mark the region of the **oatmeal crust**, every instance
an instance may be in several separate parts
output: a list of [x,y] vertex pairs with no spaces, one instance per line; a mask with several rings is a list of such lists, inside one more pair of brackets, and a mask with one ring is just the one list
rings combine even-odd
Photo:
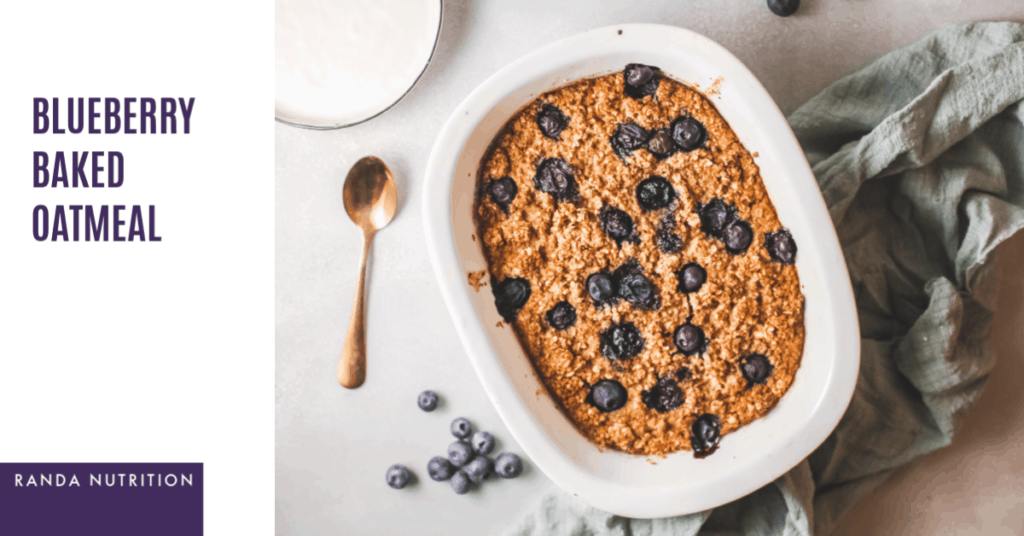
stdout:
[[[782,227],[753,159],[711,103],[698,92],[678,82],[662,78],[655,96],[635,100],[625,95],[621,73],[576,82],[545,94],[516,114],[493,142],[479,171],[475,220],[491,276],[498,280],[517,276],[528,280],[533,291],[511,326],[545,386],[577,428],[597,445],[640,455],[663,455],[690,447],[691,426],[697,417],[708,412],[720,417],[723,436],[768,413],[790,386],[800,363],[804,341],[803,299],[796,267],[772,261],[764,245],[765,235]],[[708,135],[703,147],[659,160],[641,148],[624,160],[617,156],[609,141],[619,124],[633,122],[650,131],[667,128],[676,117],[690,115],[704,125]],[[585,278],[599,271],[610,273],[633,258],[656,287],[661,301],[658,310],[642,310],[623,300],[613,305],[596,306],[586,291]],[[701,232],[698,206],[718,197],[734,207],[755,233],[750,247],[741,255],[728,254],[722,242]],[[552,157],[564,159],[573,170],[580,195],[573,201],[559,201],[536,188],[533,179],[539,162]],[[599,333],[618,322],[634,322],[645,340],[643,352],[631,359],[612,362],[601,355]],[[678,197],[669,208],[645,212],[637,202],[636,185],[654,175],[668,178]],[[662,414],[646,407],[641,394],[669,375],[678,376],[685,400],[680,407]],[[615,379],[629,391],[625,408],[604,414],[586,401],[590,386],[602,379]],[[637,240],[618,244],[601,229],[599,214],[609,206],[631,215]],[[703,329],[709,342],[706,351],[687,357],[675,349],[673,331],[688,320]],[[754,352],[767,355],[774,369],[763,385],[748,385],[739,368],[741,358]],[[554,105],[570,119],[557,140],[543,136],[534,117],[543,104]],[[678,292],[676,271],[694,261],[707,270],[707,282],[693,294]],[[508,175],[519,189],[506,211],[486,196],[487,182]],[[562,332],[551,328],[544,315],[563,299],[576,308],[577,321]],[[659,229],[675,232],[683,244],[678,254],[663,253],[654,240]]]

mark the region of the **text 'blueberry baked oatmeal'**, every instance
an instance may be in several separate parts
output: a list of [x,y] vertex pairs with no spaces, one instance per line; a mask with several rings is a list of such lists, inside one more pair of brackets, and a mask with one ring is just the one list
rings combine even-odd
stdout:
[[598,445],[636,454],[661,455],[686,448],[703,457],[716,449],[721,437],[766,414],[787,391],[799,366],[804,344],[804,305],[795,260],[797,248],[788,230],[782,227],[752,157],[710,102],[696,90],[663,76],[655,67],[630,63],[623,72],[577,82],[549,92],[516,114],[492,142],[479,171],[475,216],[499,314],[511,325],[547,389],[582,433]]

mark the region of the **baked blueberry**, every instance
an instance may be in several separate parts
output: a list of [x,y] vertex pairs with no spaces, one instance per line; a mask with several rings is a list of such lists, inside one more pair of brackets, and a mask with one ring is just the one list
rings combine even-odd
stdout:
[[455,467],[461,467],[467,464],[475,455],[475,454],[472,448],[468,443],[461,441],[455,441],[450,444],[447,450],[448,459]]
[[619,209],[609,207],[605,207],[601,211],[599,216],[602,230],[620,245],[631,238],[633,233],[633,222],[630,216],[625,212]]
[[797,251],[797,247],[791,233],[786,229],[781,229],[774,232],[765,233],[765,246],[769,253],[772,260],[787,265],[793,264]]
[[493,179],[488,183],[487,190],[489,198],[503,210],[507,214],[508,208],[518,193],[518,188],[515,182],[511,177],[506,176],[497,179]]
[[666,130],[659,130],[652,135],[648,141],[647,148],[650,153],[660,160],[668,157],[677,152],[677,148],[671,137],[670,133]]
[[630,97],[634,99],[640,99],[647,96],[656,94],[660,82],[660,78],[657,73],[659,68],[640,64],[627,64],[623,71],[624,79],[624,92]]
[[675,378],[679,381],[683,381],[691,377],[691,370],[687,367],[683,366],[678,369],[674,372]]
[[586,398],[586,402],[604,413],[613,412],[624,407],[628,398],[627,390],[618,381],[606,379],[601,379],[592,386]]
[[742,375],[747,381],[747,387],[764,384],[775,368],[764,354],[754,353],[741,358],[740,367]]
[[494,463],[488,458],[484,456],[478,456],[468,463],[463,469],[470,481],[477,484],[481,484],[493,471],[494,467]]
[[471,482],[469,476],[463,471],[459,469],[451,478],[450,482],[453,489],[457,494],[464,494],[469,491]]
[[505,321],[511,323],[516,319],[519,310],[525,305],[531,294],[531,287],[528,280],[521,278],[508,278],[498,283],[492,276],[492,291],[495,297],[495,304],[499,313]]
[[631,358],[637,355],[643,350],[645,341],[637,327],[631,322],[614,324],[600,334],[600,350],[603,356],[610,360],[623,360]]
[[536,188],[541,191],[549,194],[557,201],[569,201],[575,199],[578,195],[577,185],[574,174],[566,161],[560,158],[546,158],[537,167],[536,175],[533,180]]
[[427,463],[427,472],[431,479],[437,481],[445,481],[452,477],[456,470],[456,468],[447,458],[439,456],[435,456]]
[[520,475],[523,470],[523,464],[521,459],[514,453],[506,452],[499,455],[495,461],[495,471],[501,478],[514,478]]
[[546,314],[547,321],[555,330],[565,330],[575,324],[577,318],[575,308],[567,301],[562,301],[553,306]]
[[702,146],[706,140],[706,129],[700,122],[691,117],[679,117],[672,123],[670,128],[672,138],[676,146],[681,150],[687,152],[694,150]]
[[471,443],[474,451],[480,454],[489,454],[495,446],[495,438],[489,432],[483,431],[478,431],[472,436]]
[[543,135],[551,139],[558,140],[560,134],[567,126],[570,118],[554,105],[546,103],[541,106],[536,115],[536,122]]
[[665,413],[675,409],[681,406],[685,400],[683,392],[675,380],[669,377],[663,377],[657,381],[651,389],[643,391],[641,395],[641,399],[648,408],[661,413]]
[[732,205],[726,204],[721,198],[715,198],[706,204],[702,204],[698,203],[698,214],[701,224],[701,230],[706,234],[718,238],[724,230],[735,218],[735,209]]
[[625,84],[635,87],[640,87],[647,83],[654,75],[654,67],[641,64],[627,64],[623,71]]
[[660,308],[660,296],[656,287],[643,273],[642,269],[635,260],[630,260],[613,272],[619,297],[625,300],[638,308],[651,310]]
[[703,329],[689,322],[688,322],[676,328],[673,337],[673,341],[680,352],[688,356],[693,355],[704,350],[706,339]]
[[614,279],[609,274],[603,273],[596,273],[589,276],[586,281],[586,286],[588,294],[597,306],[612,302],[617,301],[617,288]]
[[433,411],[438,405],[439,401],[439,397],[434,391],[426,390],[418,395],[417,402],[420,409],[427,412]]
[[386,474],[386,481],[389,486],[395,489],[401,489],[407,486],[412,481],[412,473],[406,466],[399,464],[395,464],[390,466]]
[[705,269],[698,264],[692,262],[683,266],[681,270],[675,272],[678,282],[677,291],[684,293],[690,293],[697,292],[702,286],[706,282],[707,276]]
[[668,207],[676,198],[676,193],[670,182],[666,178],[655,175],[640,182],[636,189],[636,196],[639,204],[645,211],[656,210]]
[[787,17],[795,13],[798,9],[800,4],[800,0],[768,0],[767,2],[769,10],[774,14],[783,17]]
[[663,228],[658,230],[655,235],[655,242],[660,251],[667,254],[675,254],[682,250],[682,241],[679,235],[669,230]]
[[736,255],[744,253],[749,247],[753,239],[753,232],[749,224],[745,221],[738,219],[727,226],[724,230],[722,239],[728,252]]
[[472,429],[472,423],[467,419],[459,417],[453,420],[450,426],[450,428],[452,435],[459,439],[466,439],[471,435]]
[[614,153],[624,161],[631,155],[633,151],[642,148],[648,139],[649,134],[645,129],[634,123],[631,122],[618,125],[615,132],[610,139]]
[[721,422],[717,416],[710,414],[703,414],[696,419],[691,428],[691,447],[694,453],[695,457],[703,458],[713,453],[717,448],[720,442]]

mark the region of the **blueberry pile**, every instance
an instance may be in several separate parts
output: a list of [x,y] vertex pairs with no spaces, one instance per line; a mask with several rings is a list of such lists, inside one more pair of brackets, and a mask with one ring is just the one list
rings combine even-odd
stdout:
[[[480,430],[474,431],[472,423],[467,419],[459,417],[453,420],[450,425],[450,432],[457,439],[448,446],[446,456],[436,456],[427,461],[427,473],[432,481],[448,481],[456,493],[461,495],[469,492],[474,485],[479,485],[493,476],[505,479],[517,478],[524,470],[523,460],[515,453],[505,452],[492,459],[489,455],[494,451],[496,441],[491,433]],[[395,489],[402,489],[415,480],[415,476],[405,465],[395,464],[388,468],[386,475],[386,484]],[[432,411],[438,406],[439,398],[435,392],[427,390],[421,393],[417,398],[417,405],[424,411]],[[626,391],[622,388],[623,404]]]
[[473,484],[481,484],[492,475],[504,478],[514,478],[521,474],[523,467],[521,459],[515,454],[507,452],[500,454],[493,460],[488,456],[495,448],[495,440],[492,434],[483,430],[474,432],[472,424],[466,418],[457,418],[451,424],[451,433],[457,440],[448,445],[447,458],[439,456],[432,458],[428,464],[428,473],[434,481],[450,481],[453,490],[458,494],[467,493]]

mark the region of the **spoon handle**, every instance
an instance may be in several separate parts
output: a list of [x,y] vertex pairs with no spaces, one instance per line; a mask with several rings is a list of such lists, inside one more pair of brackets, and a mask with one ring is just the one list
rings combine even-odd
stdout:
[[364,237],[364,244],[362,249],[360,273],[355,295],[355,299],[348,329],[342,351],[338,369],[338,380],[341,385],[350,389],[356,389],[364,383],[366,372],[366,350],[364,304],[364,295],[366,268],[369,252],[373,237],[373,233],[367,233]]

